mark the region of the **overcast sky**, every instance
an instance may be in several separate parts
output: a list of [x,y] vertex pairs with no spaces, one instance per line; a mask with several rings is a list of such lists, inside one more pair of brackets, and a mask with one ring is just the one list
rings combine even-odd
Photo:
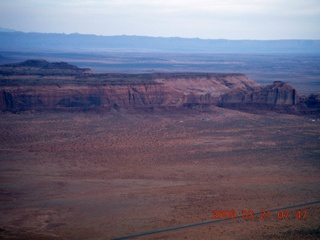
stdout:
[[21,31],[31,32],[80,33],[102,35],[130,35],[151,36],[201,38],[210,39],[320,39],[320,0],[0,0],[0,27],[11,28]]

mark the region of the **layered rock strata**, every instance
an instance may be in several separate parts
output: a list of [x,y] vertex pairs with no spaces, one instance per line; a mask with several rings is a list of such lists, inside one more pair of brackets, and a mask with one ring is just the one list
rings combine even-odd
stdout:
[[[289,106],[296,105],[299,101],[299,96],[293,87],[283,82],[275,82],[271,85],[263,87],[242,74],[187,73],[163,73],[141,74],[94,74],[88,69],[81,69],[65,63],[51,63],[41,60],[33,60],[18,64],[5,65],[0,67],[0,111],[18,112],[28,110],[40,111],[53,110],[76,111],[122,109],[145,109],[160,108],[173,109],[215,105],[225,107],[249,104],[272,106]],[[47,68],[49,74],[45,74]]]

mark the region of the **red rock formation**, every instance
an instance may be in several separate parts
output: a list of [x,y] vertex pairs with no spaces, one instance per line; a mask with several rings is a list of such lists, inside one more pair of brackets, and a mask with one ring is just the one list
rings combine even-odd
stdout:
[[269,105],[296,105],[299,101],[299,97],[297,92],[290,84],[283,82],[279,81],[275,81],[272,85],[270,85],[256,89],[252,91],[248,91],[244,89],[234,89],[225,94],[221,95],[220,104],[225,106],[229,104],[236,104],[249,103]]
[[67,85],[57,86],[53,85],[47,86],[38,86],[30,87],[26,86],[16,87],[5,87],[0,93],[0,109],[3,111],[10,111],[14,112],[28,110],[37,110],[41,111],[46,110],[84,110],[97,109],[99,108],[107,110],[113,108],[133,108],[158,106],[165,105],[166,98],[164,95],[163,85],[157,84],[150,84],[146,85],[128,85],[106,86],[93,87],[91,86],[81,86]]
[[124,108],[128,109],[137,108],[168,107],[177,107],[190,106],[202,104],[217,104],[221,94],[231,91],[234,87],[243,89],[247,91],[259,88],[258,84],[249,79],[245,76],[240,74],[176,74],[158,74],[150,76],[153,78],[150,82],[136,84],[105,85],[99,84],[91,86],[91,84],[77,84],[76,80],[69,84],[66,79],[66,84],[56,84],[44,85],[40,83],[46,79],[41,78],[40,82],[36,85],[4,86],[0,94],[0,110],[5,111],[44,110],[59,110],[66,109],[80,110],[97,109]]
[[[296,105],[299,101],[299,97],[295,89],[289,84],[277,81],[270,85],[262,87],[242,74],[184,73],[130,74],[105,74],[101,75],[89,74],[87,69],[81,69],[65,63],[51,63],[35,60],[37,61],[27,61],[21,64],[9,65],[0,68],[0,81],[1,85],[0,96],[0,111],[18,112],[28,110],[42,111],[49,110],[84,111],[89,110],[129,109],[148,109],[157,107],[174,108],[215,105],[226,107],[239,107],[248,106],[252,107],[279,106],[287,106]],[[45,69],[49,69],[49,75],[44,75]],[[22,74],[22,67],[27,74]],[[30,73],[25,69],[31,68]]]

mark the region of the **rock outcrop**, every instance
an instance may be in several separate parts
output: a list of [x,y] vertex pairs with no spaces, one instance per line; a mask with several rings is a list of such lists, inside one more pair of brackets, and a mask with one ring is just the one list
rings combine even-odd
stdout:
[[45,60],[28,60],[20,63],[8,64],[0,66],[0,71],[1,75],[48,75],[46,76],[55,75],[61,75],[65,76],[68,75],[91,74],[92,72],[89,68],[79,68],[73,65],[69,64],[65,62],[55,62],[51,63]]
[[130,110],[159,108],[172,109],[200,107],[204,107],[213,105],[241,109],[248,107],[253,108],[270,109],[275,107],[280,108],[291,106],[296,106],[299,102],[299,97],[295,89],[289,84],[282,82],[275,82],[271,85],[263,87],[242,74],[187,73],[163,73],[141,74],[94,74],[88,69],[83,69],[64,63],[51,63],[41,60],[31,60],[18,64],[13,64],[0,66],[0,111],[17,112],[29,110],[36,111],[83,111],[92,110],[107,111],[111,109],[126,109]]
[[0,99],[1,110],[4,111],[16,112],[28,110],[42,111],[47,110],[69,110],[73,111],[102,110],[106,110],[124,108],[128,109],[135,108],[162,106],[166,106],[166,97],[164,94],[163,86],[159,84],[148,84],[146,85],[130,85],[100,86],[96,87],[90,86],[81,86],[67,85],[57,86],[53,85],[49,86],[21,87],[7,87],[0,92]]
[[225,94],[221,95],[220,101],[220,105],[236,104],[249,103],[261,104],[270,105],[296,105],[299,101],[299,97],[297,92],[290,84],[280,81],[276,81],[271,85],[266,86],[259,89],[254,89],[253,91],[249,91],[242,89],[237,88],[232,90]]

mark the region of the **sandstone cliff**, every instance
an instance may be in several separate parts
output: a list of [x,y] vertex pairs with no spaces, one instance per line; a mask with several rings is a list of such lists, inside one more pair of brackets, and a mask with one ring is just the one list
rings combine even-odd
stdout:
[[271,85],[266,86],[259,89],[255,89],[252,91],[247,91],[243,89],[238,88],[228,92],[225,94],[221,95],[220,102],[221,105],[227,105],[231,103],[251,103],[273,105],[296,105],[299,101],[299,97],[296,90],[289,84],[284,82],[276,81]]
[[28,110],[40,111],[53,110],[77,111],[121,109],[147,109],[160,108],[171,109],[199,107],[214,105],[225,107],[240,108],[247,105],[256,107],[267,106],[293,106],[299,102],[299,96],[293,87],[283,82],[275,82],[271,85],[263,87],[242,74],[187,73],[164,73],[142,74],[94,74],[88,69],[81,69],[66,63],[50,63],[40,60],[32,60],[19,64],[5,65],[0,67],[0,111],[18,112]]
[[[192,74],[188,77],[174,74],[156,74],[158,75],[147,76],[153,79],[144,82],[136,83],[134,81],[129,83],[109,84],[102,82],[85,84],[80,81],[77,85],[76,80],[64,79],[59,79],[58,84],[53,84],[52,79],[39,78],[37,82],[32,79],[33,84],[13,85],[2,86],[0,93],[0,109],[3,111],[10,111],[15,112],[27,110],[87,110],[100,108],[106,110],[113,108],[117,109],[122,108],[129,109],[163,107],[169,108],[190,107],[206,104],[207,105],[218,103],[220,95],[229,91],[236,85],[240,88],[248,91],[259,87],[256,83],[247,78],[243,75],[219,75],[209,74],[205,76],[198,74]],[[47,81],[42,84],[41,81]]]

